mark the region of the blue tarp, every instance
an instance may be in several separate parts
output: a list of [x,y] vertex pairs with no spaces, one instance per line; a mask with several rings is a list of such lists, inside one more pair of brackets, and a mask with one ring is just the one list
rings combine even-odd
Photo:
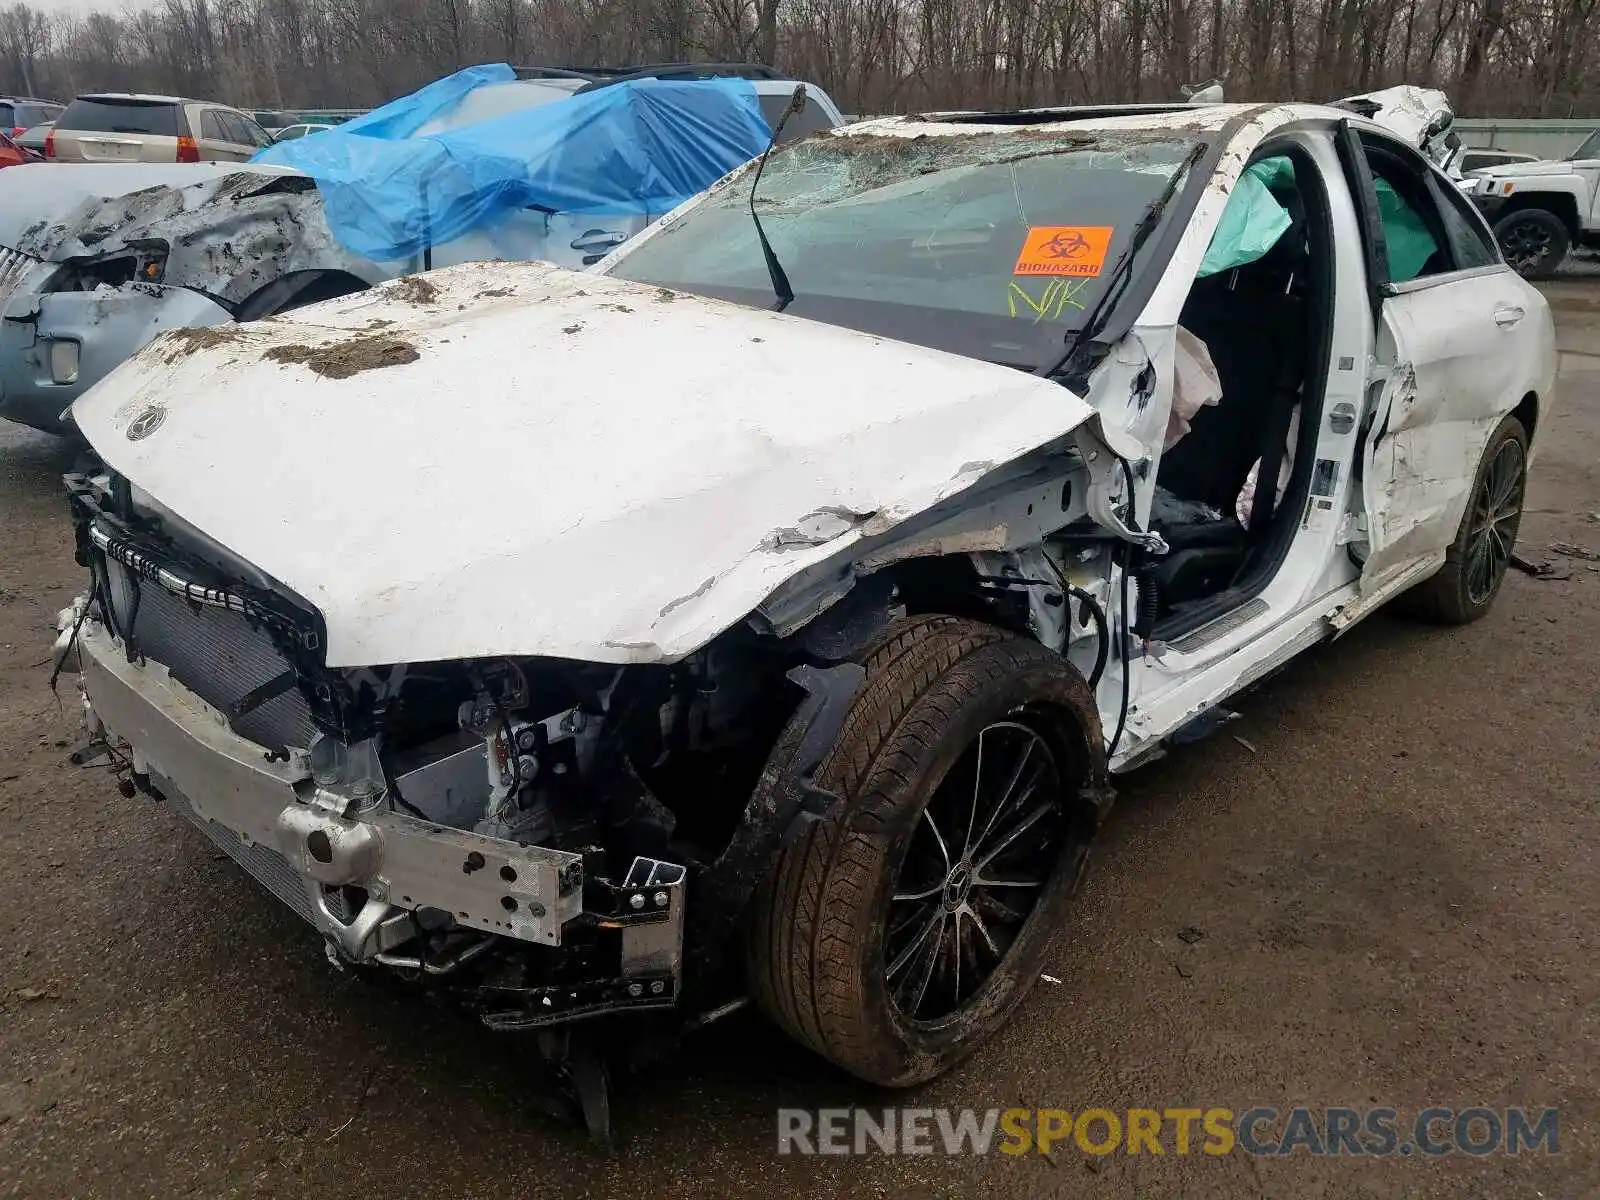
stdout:
[[761,152],[772,135],[751,83],[736,78],[683,82],[644,80],[618,84],[446,132],[417,137],[415,131],[450,110],[475,88],[516,78],[504,64],[468,68],[339,127],[265,149],[255,160],[300,169],[317,180],[330,229],[347,248],[377,260],[406,259],[525,208],[590,215],[661,215]]

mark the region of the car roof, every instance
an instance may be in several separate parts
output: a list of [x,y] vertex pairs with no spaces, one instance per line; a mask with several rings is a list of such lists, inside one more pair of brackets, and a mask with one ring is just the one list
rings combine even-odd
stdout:
[[1350,119],[1363,127],[1384,128],[1346,110],[1319,104],[1290,102],[1277,104],[1137,104],[1057,107],[1006,111],[957,111],[873,118],[840,128],[836,133],[871,133],[904,136],[960,136],[980,130],[997,131],[1022,128],[1035,132],[1068,132],[1088,130],[1217,133],[1239,118],[1250,117],[1272,126],[1303,119]]
[[566,77],[549,78],[541,77],[489,83],[473,89],[451,106],[417,128],[413,136],[427,136],[468,126],[567,98],[585,85],[586,79]]
[[[166,103],[170,104],[201,103],[181,97],[165,95],[132,93],[103,92],[78,95],[75,99],[103,103],[107,102],[130,101],[145,103]],[[231,107],[226,105],[217,104],[218,107]]]

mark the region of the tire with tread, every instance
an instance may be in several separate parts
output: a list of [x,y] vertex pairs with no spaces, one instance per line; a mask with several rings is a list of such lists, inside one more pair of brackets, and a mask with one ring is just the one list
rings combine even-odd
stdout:
[[[1520,275],[1529,280],[1544,280],[1553,277],[1568,255],[1572,236],[1566,224],[1558,215],[1543,208],[1522,208],[1505,215],[1495,223],[1493,231],[1496,242],[1507,260]],[[1534,226],[1548,238],[1546,252],[1533,264],[1525,268],[1516,265],[1512,260],[1513,254],[1507,250],[1505,237],[1519,225]]]
[[[1071,811],[1071,835],[1047,887],[1006,958],[977,995],[949,1017],[929,1023],[910,1022],[891,1004],[882,975],[883,915],[911,831],[944,773],[983,726],[1025,705],[1049,712],[1061,731],[1061,749],[1083,783],[1100,770],[1095,754],[1102,737],[1087,683],[1057,655],[1033,641],[981,623],[945,616],[921,616],[895,623],[859,656],[867,672],[837,741],[817,771],[817,783],[842,801],[833,814],[808,824],[787,845],[753,897],[746,929],[747,977],[753,1001],[790,1035],[853,1074],[885,1086],[907,1086],[930,1079],[956,1063],[1002,1025],[1036,979],[1044,945],[1076,887],[1094,820],[1087,805]],[[772,755],[777,764],[797,739],[784,735]],[[1083,803],[1072,793],[1062,803],[1073,807]],[[769,768],[764,783],[783,773]]]

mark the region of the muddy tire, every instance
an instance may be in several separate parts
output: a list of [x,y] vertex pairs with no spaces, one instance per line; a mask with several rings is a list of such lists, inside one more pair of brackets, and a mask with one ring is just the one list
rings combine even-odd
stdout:
[[[1083,867],[1098,814],[1083,789],[1104,784],[1099,721],[1086,683],[1060,657],[1031,641],[975,622],[923,616],[894,627],[863,656],[868,675],[816,782],[841,800],[835,812],[805,827],[787,845],[753,899],[746,932],[747,977],[753,999],[786,1032],[846,1070],[875,1084],[906,1087],[932,1078],[958,1062],[1002,1026],[1038,976],[1047,938],[1060,923]],[[989,754],[987,770],[975,767],[980,743]]]
[[1504,579],[1519,528],[1525,494],[1528,440],[1520,420],[1509,415],[1495,428],[1480,462],[1458,533],[1439,572],[1402,596],[1400,607],[1407,614],[1439,624],[1460,625],[1476,621],[1489,611]]
[[1540,280],[1551,278],[1569,253],[1571,236],[1566,224],[1555,214],[1540,208],[1524,208],[1508,214],[1495,223],[1494,230],[1495,238],[1507,263],[1525,279]]

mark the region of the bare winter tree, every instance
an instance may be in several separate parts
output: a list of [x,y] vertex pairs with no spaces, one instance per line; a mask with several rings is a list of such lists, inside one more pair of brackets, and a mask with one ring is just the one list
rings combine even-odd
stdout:
[[624,66],[648,61],[759,60],[824,85],[848,112],[888,112],[923,108],[1176,99],[1180,86],[1222,76],[1232,97],[1323,99],[1406,81],[1444,87],[1464,114],[1566,116],[1600,113],[1600,52],[1594,21],[1596,0],[917,0],[161,0],[155,7],[51,16],[25,2],[0,6],[0,89],[57,97],[100,88],[201,94],[255,107],[368,105],[384,101],[458,67],[488,60],[528,65]]

